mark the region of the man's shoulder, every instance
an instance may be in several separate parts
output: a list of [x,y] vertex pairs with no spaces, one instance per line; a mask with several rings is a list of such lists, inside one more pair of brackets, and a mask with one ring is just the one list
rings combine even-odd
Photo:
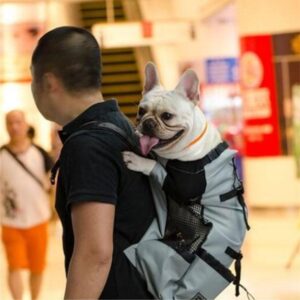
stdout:
[[75,136],[70,136],[68,141],[65,143],[64,147],[67,148],[71,148],[73,149],[78,147],[84,149],[86,149],[94,145],[97,145],[106,144],[110,142],[110,140],[115,138],[115,135],[110,132],[106,130],[92,129],[89,130],[85,130],[81,132],[75,132],[77,133],[73,135]]
[[109,157],[115,161],[119,155],[116,154],[121,152],[121,145],[118,141],[118,137],[111,133],[105,131],[101,132],[95,131],[89,131],[75,136],[68,141],[64,146],[62,154],[63,157],[68,157],[72,161],[74,160],[78,162],[99,161],[104,157],[108,158]]
[[131,125],[124,122],[116,123],[118,122],[104,122],[100,121],[95,123],[92,127],[82,130],[76,132],[68,138],[67,142],[65,143],[64,147],[69,148],[87,148],[91,147],[95,145],[102,146],[106,148],[113,148],[111,149],[119,148],[133,133],[133,129]]

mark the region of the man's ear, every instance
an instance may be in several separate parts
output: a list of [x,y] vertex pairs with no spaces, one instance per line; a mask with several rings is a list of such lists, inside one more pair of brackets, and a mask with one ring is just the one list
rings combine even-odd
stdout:
[[192,70],[187,70],[181,77],[175,89],[176,90],[180,93],[184,95],[189,99],[194,102],[197,102],[199,99],[199,80],[197,74]]
[[145,82],[144,87],[142,93],[143,95],[151,90],[156,86],[159,86],[159,79],[157,69],[154,63],[150,62],[148,62],[145,68]]
[[56,92],[60,90],[62,86],[61,81],[55,76],[56,75],[50,72],[48,72],[43,75],[43,77],[42,82],[44,91],[51,93]]

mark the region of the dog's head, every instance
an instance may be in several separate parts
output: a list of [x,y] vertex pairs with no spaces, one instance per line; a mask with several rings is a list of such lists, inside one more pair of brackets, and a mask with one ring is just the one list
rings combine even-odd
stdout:
[[195,110],[199,97],[198,91],[199,81],[195,72],[191,70],[187,70],[180,79],[175,89],[170,91],[163,89],[159,82],[157,70],[153,63],[147,63],[145,70],[145,83],[143,93],[143,97],[140,102],[137,117],[137,130],[141,133],[140,143],[142,152],[145,156],[152,148],[159,156],[166,157],[169,150],[175,147],[181,147],[190,141],[195,123]]

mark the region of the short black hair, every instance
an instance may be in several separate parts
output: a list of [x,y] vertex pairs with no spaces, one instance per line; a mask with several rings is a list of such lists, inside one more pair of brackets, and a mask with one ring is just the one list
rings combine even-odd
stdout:
[[101,51],[97,41],[91,33],[83,28],[68,26],[63,26],[51,30],[41,37],[33,53],[31,63],[34,68],[34,72],[35,80],[38,82],[46,72],[51,72],[61,80],[65,88],[70,92],[79,92],[87,90],[91,90],[100,89],[101,85]]

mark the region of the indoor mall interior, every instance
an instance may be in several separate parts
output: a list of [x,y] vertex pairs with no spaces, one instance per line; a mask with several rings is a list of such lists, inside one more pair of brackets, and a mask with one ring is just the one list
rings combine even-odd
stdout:
[[[34,140],[57,159],[61,146],[57,133],[59,126],[44,119],[37,109],[32,96],[30,64],[33,51],[40,37],[53,28],[65,25],[79,26],[88,30],[95,36],[102,50],[103,80],[101,90],[105,98],[115,98],[122,111],[134,124],[145,78],[144,69],[147,62],[152,60],[156,64],[162,85],[167,89],[173,89],[182,73],[188,69],[194,69],[200,80],[200,95],[199,106],[206,116],[218,129],[222,136],[237,153],[236,159],[238,171],[245,188],[245,200],[248,207],[250,228],[243,245],[242,273],[241,282],[256,300],[300,300],[300,65],[300,24],[299,20],[300,0],[93,0],[0,0],[0,146],[8,142],[5,120],[8,112],[17,109],[24,111],[28,121],[35,131]],[[44,300],[63,299],[66,282],[61,238],[62,228],[54,208],[55,196],[51,195],[49,200],[53,211],[48,231],[49,243],[45,273],[39,299]],[[7,283],[7,263],[4,246],[0,242],[0,299],[12,300]],[[216,299],[221,300],[235,300],[235,286],[230,284]],[[24,300],[31,299],[28,286],[24,285]],[[249,295],[241,289],[240,300],[248,299]],[[21,275],[26,279],[29,275],[25,270]]]

